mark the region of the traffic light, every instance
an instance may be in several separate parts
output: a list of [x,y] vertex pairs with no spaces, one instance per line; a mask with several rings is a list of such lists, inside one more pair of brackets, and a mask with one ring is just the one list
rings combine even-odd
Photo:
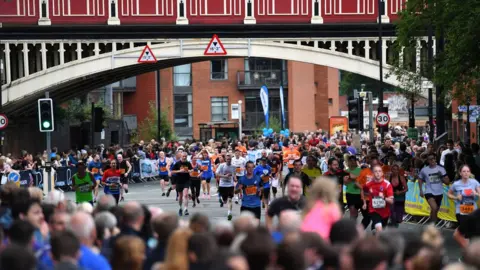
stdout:
[[97,132],[102,132],[103,129],[104,115],[103,109],[101,108],[96,107],[94,110],[94,131]]
[[349,129],[363,130],[364,126],[363,119],[364,121],[363,108],[363,98],[357,98],[349,97],[348,101],[348,113],[349,125]]
[[54,120],[53,107],[53,103],[52,99],[48,98],[43,98],[38,100],[39,128],[40,132],[53,132],[54,130]]

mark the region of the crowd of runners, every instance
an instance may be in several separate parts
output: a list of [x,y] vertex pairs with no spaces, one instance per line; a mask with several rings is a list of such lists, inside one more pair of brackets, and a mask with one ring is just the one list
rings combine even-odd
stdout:
[[[480,268],[480,244],[469,240],[480,234],[480,210],[476,210],[480,189],[480,160],[478,144],[467,145],[449,140],[445,145],[435,145],[422,138],[414,140],[401,134],[389,133],[381,140],[371,143],[354,134],[339,132],[330,136],[321,130],[288,136],[245,137],[240,141],[225,138],[221,140],[172,142],[160,141],[141,142],[125,149],[118,146],[88,148],[60,153],[55,149],[50,157],[40,154],[34,157],[26,151],[17,159],[10,155],[2,156],[0,162],[2,174],[0,223],[5,239],[0,256],[0,269],[139,269],[384,269],[401,266],[405,269],[441,269],[445,267],[452,269]],[[47,160],[52,160],[56,167],[74,167],[78,170],[71,180],[76,202],[68,202],[62,192],[54,191],[43,198],[43,193],[33,186],[33,182],[17,183],[9,181],[8,175],[16,170],[38,170]],[[156,208],[144,206],[128,198],[128,185],[134,178],[135,168],[141,159],[150,159],[158,167],[159,195],[178,202],[178,213],[168,213]],[[448,260],[441,234],[435,227],[439,222],[438,214],[443,200],[453,200],[457,220],[453,237],[464,251],[463,263],[447,266]],[[408,182],[417,180],[419,185],[419,196],[426,200],[431,210],[428,225],[414,231],[402,232]],[[225,223],[211,224],[207,217],[187,207],[194,208],[206,200],[214,200],[225,209]],[[240,216],[233,216],[233,207],[240,207]],[[27,250],[16,256],[19,247]],[[33,260],[21,260],[23,255]],[[444,185],[449,187],[445,196]],[[188,221],[182,216],[191,216]]]

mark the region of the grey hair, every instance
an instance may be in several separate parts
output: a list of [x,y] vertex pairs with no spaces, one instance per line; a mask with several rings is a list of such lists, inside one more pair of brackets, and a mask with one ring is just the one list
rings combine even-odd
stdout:
[[83,212],[78,212],[73,215],[72,216],[68,225],[68,229],[74,233],[76,237],[80,240],[86,239],[90,239],[92,231],[96,229],[95,224],[93,218],[90,214]]
[[227,231],[233,232],[233,225],[230,221],[222,220],[218,222],[213,226],[213,232],[216,234],[221,233]]
[[114,197],[112,195],[108,194],[104,194],[99,197],[95,211],[96,212],[108,211],[112,208],[116,206],[116,202]]
[[95,225],[98,227],[106,228],[108,229],[112,229],[116,227],[117,225],[117,220],[115,216],[111,213],[106,211],[104,211],[97,214],[96,213],[95,220]]
[[278,221],[278,229],[283,232],[295,232],[299,230],[302,224],[302,218],[299,212],[294,210],[284,210],[280,215]]
[[65,196],[63,191],[55,190],[53,190],[49,193],[48,193],[45,199],[45,203],[50,204],[57,206],[58,206],[59,203],[64,203],[65,201]]

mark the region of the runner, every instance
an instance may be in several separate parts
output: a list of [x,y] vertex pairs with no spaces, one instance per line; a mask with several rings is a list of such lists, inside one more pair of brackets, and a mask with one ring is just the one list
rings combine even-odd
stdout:
[[118,205],[120,197],[121,181],[121,175],[120,171],[117,166],[117,162],[115,159],[110,161],[110,167],[106,170],[105,171],[102,178],[102,183],[104,183],[104,193],[106,194],[110,194],[115,198],[116,202],[117,206]]
[[235,175],[236,168],[232,165],[231,161],[232,159],[230,155],[226,155],[226,162],[219,165],[217,169],[216,173],[219,178],[218,191],[221,198],[220,205],[222,208],[225,203],[227,203],[228,210],[227,214],[228,220],[232,220],[232,208],[233,206],[232,201],[234,194],[234,182],[236,182],[236,173]]
[[[428,155],[427,159],[429,166],[422,169],[419,174],[418,185],[419,185],[420,193],[419,191],[421,197],[426,199],[430,207],[430,221],[435,224],[438,219],[437,215],[443,198],[443,184],[449,184],[450,181],[444,168],[436,164],[436,155],[432,153]],[[425,193],[424,191],[423,184],[425,181]]]
[[468,239],[472,236],[468,234],[468,220],[473,212],[478,208],[476,201],[480,193],[480,185],[476,179],[472,179],[469,165],[464,165],[459,168],[461,179],[453,183],[450,188],[447,195],[449,198],[455,202],[456,216],[459,226],[454,233],[454,238],[462,248],[466,248],[469,242]]
[[[180,208],[178,212],[180,217],[181,215],[189,216],[188,207],[188,191],[190,187],[190,174],[193,170],[191,163],[187,161],[187,153],[183,152],[181,158],[181,160],[176,162],[174,166],[172,172],[176,175],[176,179],[175,188],[178,195],[179,193],[178,200]],[[182,202],[184,207],[182,211]]]
[[302,183],[302,190],[303,190],[302,194],[305,196],[307,190],[311,183],[310,177],[302,171],[303,164],[301,160],[299,159],[295,161],[294,162],[294,166],[293,171],[288,173],[285,178],[284,181],[282,193],[284,193],[284,191],[288,185],[290,178],[295,177],[301,179]]
[[255,166],[253,162],[249,161],[246,164],[246,174],[240,177],[238,183],[236,193],[242,193],[242,203],[240,211],[251,211],[259,221],[261,218],[261,200],[262,184],[260,177],[254,174],[254,170]]
[[262,194],[262,208],[267,208],[265,207],[269,205],[270,193],[271,169],[271,168],[267,163],[267,158],[262,158],[259,165],[255,168],[254,173],[256,175],[258,175],[261,179],[263,184],[262,185],[263,189]]
[[100,157],[97,153],[94,157],[93,161],[91,161],[88,165],[88,171],[92,173],[95,179],[96,183],[94,193],[94,200],[93,200],[95,203],[98,197],[98,187],[100,186],[100,182],[102,179],[103,172],[102,163],[100,160]]
[[270,153],[268,157],[268,163],[271,168],[272,172],[272,178],[271,185],[272,189],[273,199],[276,199],[277,190],[279,186],[282,173],[281,168],[282,168],[282,164],[280,158],[278,154]]
[[[375,165],[373,168],[373,172],[374,176],[372,180],[366,183],[362,190],[367,190],[371,195],[372,200],[368,201],[364,198],[363,205],[362,209],[367,209],[367,202],[370,203],[369,207],[370,217],[375,228],[377,233],[383,230],[383,228],[387,226],[390,215],[390,207],[394,202],[393,192],[393,188],[391,184],[387,181],[384,178],[382,167],[379,165]],[[363,195],[362,193],[362,197],[365,198]]]
[[201,151],[202,159],[198,160],[198,161],[200,168],[201,173],[200,174],[200,179],[202,180],[202,184],[203,194],[202,198],[206,198],[209,199],[211,198],[210,193],[210,183],[213,176],[212,169],[212,163],[210,158],[209,157],[209,153],[205,150]]
[[408,186],[404,174],[401,173],[401,169],[398,164],[391,165],[391,173],[389,181],[392,185],[394,193],[394,205],[392,206],[391,221],[394,226],[398,227],[400,223],[402,223],[405,210],[405,204],[406,194],[408,191]]
[[[238,148],[236,148],[234,157],[232,157],[232,165],[236,168],[235,170],[237,179],[238,179],[243,176],[244,176],[245,172],[246,164],[246,159],[241,156],[241,150]],[[238,203],[238,194],[235,194],[234,200],[237,205]]]
[[361,185],[355,180],[361,172],[361,170],[358,166],[357,159],[355,155],[350,155],[348,159],[348,167],[345,171],[350,174],[346,179],[345,183],[346,189],[346,199],[350,214],[350,218],[356,220],[358,216],[359,211],[362,209],[363,203],[361,195]]
[[167,160],[163,151],[162,150],[159,154],[158,164],[159,168],[159,172],[160,184],[162,192],[162,196],[165,196],[165,190],[166,182],[168,185],[169,180],[170,168],[169,163],[168,165]]
[[350,176],[344,171],[339,168],[339,161],[335,158],[330,158],[328,161],[328,168],[329,170],[322,175],[329,177],[335,181],[337,183],[339,191],[339,203],[343,211],[345,210],[344,205],[343,193],[344,193],[343,189],[343,185],[346,178]]
[[[287,164],[289,172],[291,173],[293,171],[294,167],[294,161],[300,158],[301,158],[301,156],[298,150],[295,149],[295,146],[292,141],[289,143],[289,147],[288,149],[284,151],[283,158],[284,163]],[[284,191],[282,191],[282,196],[284,195]]]
[[310,179],[310,184],[306,187],[306,191],[304,191],[304,192],[305,197],[308,193],[308,189],[314,182],[316,178],[322,175],[322,173],[321,169],[317,166],[317,162],[316,158],[310,155],[306,157],[306,161],[307,165],[302,168],[302,172],[306,174]]
[[88,202],[94,204],[92,191],[96,189],[97,183],[92,173],[86,171],[85,163],[80,161],[76,164],[77,169],[77,173],[72,176],[72,188],[74,192],[75,190],[76,202],[78,205],[84,202]]
[[121,195],[120,200],[123,201],[124,199],[124,193],[128,193],[128,186],[129,176],[132,169],[132,167],[129,161],[123,159],[123,155],[124,154],[121,153],[117,154],[117,159],[118,165],[121,175],[121,182],[122,186],[121,191]]
[[200,168],[197,157],[195,151],[192,151],[191,160],[192,167],[192,171],[190,174],[190,180],[191,196],[193,203],[192,207],[196,207],[197,206],[195,205],[200,203],[199,199],[200,193],[201,181],[199,177],[200,173]]

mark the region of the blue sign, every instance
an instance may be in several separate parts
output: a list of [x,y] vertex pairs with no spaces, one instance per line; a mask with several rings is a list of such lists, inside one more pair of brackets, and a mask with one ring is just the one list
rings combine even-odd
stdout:
[[262,104],[263,109],[265,118],[265,123],[267,130],[269,126],[269,99],[268,90],[266,86],[262,86],[260,90],[260,97]]

